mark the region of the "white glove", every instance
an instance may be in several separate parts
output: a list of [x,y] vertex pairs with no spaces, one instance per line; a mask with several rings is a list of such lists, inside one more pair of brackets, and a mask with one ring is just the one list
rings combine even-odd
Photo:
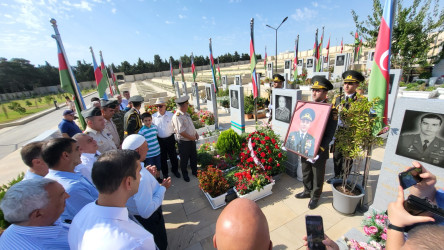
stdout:
[[316,157],[308,159],[306,160],[309,162],[313,164],[319,159],[319,155],[316,155]]

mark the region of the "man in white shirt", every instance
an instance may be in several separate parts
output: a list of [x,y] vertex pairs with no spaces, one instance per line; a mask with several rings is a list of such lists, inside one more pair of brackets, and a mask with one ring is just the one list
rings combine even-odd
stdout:
[[118,133],[117,128],[112,119],[114,114],[115,109],[117,105],[117,100],[113,99],[109,99],[111,100],[101,100],[101,108],[102,116],[104,117],[105,121],[105,129],[108,136],[111,137],[113,141],[117,148],[120,148],[120,138]]
[[75,135],[74,134],[73,139],[76,140],[79,146],[79,150],[81,154],[80,158],[82,163],[75,167],[75,172],[78,172],[92,183],[93,183],[91,176],[92,169],[93,165],[97,158],[100,154],[97,143],[90,135],[79,133]]
[[125,110],[125,109],[128,105],[130,97],[130,94],[128,90],[124,90],[122,93],[124,97],[124,99],[123,97],[121,103],[123,107],[122,111],[123,110]]
[[[157,247],[162,250],[167,249],[167,238],[164,219],[161,206],[166,189],[171,186],[171,178],[164,179],[160,185],[155,177],[157,170],[155,166],[148,166],[146,170],[143,166],[140,171],[141,177],[138,192],[128,200],[127,204],[128,210],[143,226],[147,230],[153,234]],[[148,146],[144,136],[137,134],[133,134],[126,137],[122,145],[122,149],[128,149],[136,151],[140,156],[139,160],[142,165],[148,151]]]
[[23,161],[29,168],[24,177],[24,180],[31,179],[37,179],[42,178],[48,173],[49,169],[47,165],[42,158],[41,154],[42,150],[43,142],[39,141],[37,142],[32,142],[25,145],[21,150],[20,154]]
[[94,183],[99,191],[99,195],[97,200],[86,205],[74,218],[71,225],[68,236],[69,245],[71,249],[157,249],[152,234],[148,232],[142,227],[133,221],[129,219],[128,211],[125,205],[128,199],[138,191],[140,179],[140,172],[141,166],[138,160],[139,156],[137,153],[131,150],[113,150],[107,152],[100,156],[97,162],[95,162],[92,177]]
[[113,149],[117,149],[116,145],[112,139],[105,130],[105,120],[101,112],[100,108],[93,107],[93,108],[88,109],[81,112],[84,118],[86,119],[87,127],[84,133],[90,135],[97,142],[98,146],[98,150],[102,153]]
[[162,174],[164,178],[168,178],[168,167],[167,158],[169,157],[172,168],[170,169],[177,178],[182,178],[178,171],[178,163],[176,149],[176,141],[174,135],[174,130],[172,122],[173,115],[172,112],[166,110],[166,103],[163,97],[159,97],[155,104],[158,108],[158,112],[152,115],[153,124],[157,126],[158,130],[158,139],[161,152],[161,164]]

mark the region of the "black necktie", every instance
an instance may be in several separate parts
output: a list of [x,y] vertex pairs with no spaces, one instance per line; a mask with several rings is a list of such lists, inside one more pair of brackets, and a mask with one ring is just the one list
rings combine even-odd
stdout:
[[424,152],[426,150],[428,145],[426,145],[430,142],[428,140],[424,140],[423,149]]

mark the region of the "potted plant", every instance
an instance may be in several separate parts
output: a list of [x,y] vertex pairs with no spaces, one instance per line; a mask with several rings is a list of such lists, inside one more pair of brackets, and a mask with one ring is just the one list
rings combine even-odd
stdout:
[[209,165],[206,171],[200,170],[198,172],[199,187],[202,190],[209,201],[213,209],[216,209],[225,205],[225,199],[226,193],[230,187],[222,171],[222,170],[215,168]]
[[[358,204],[364,195],[363,185],[365,187],[370,166],[371,151],[373,146],[382,144],[382,138],[374,135],[373,130],[374,125],[382,119],[370,114],[373,106],[380,100],[376,98],[372,101],[368,101],[367,98],[359,98],[355,101],[350,103],[348,109],[342,109],[339,113],[340,118],[344,126],[338,129],[335,136],[336,138],[335,145],[343,155],[345,164],[343,178],[332,181],[333,203],[333,207],[338,211],[344,214],[349,214],[354,213]],[[364,173],[364,179],[361,186],[358,182],[360,178],[358,175],[350,175],[350,171],[354,167],[356,172],[360,173],[363,160],[365,160]]]
[[272,194],[272,187],[274,183],[273,179],[266,174],[266,172],[260,169],[245,169],[241,171],[234,174],[237,179],[235,190],[239,198],[244,198],[256,201],[267,196]]

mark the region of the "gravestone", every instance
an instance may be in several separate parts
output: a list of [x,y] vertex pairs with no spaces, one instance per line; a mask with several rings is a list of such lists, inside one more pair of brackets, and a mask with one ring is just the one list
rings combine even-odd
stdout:
[[318,66],[319,63],[320,67],[319,73],[320,72],[322,72],[324,68],[323,64],[325,63],[323,63],[324,57],[325,56],[320,56],[319,59],[319,61],[321,61],[320,65],[319,62],[318,61],[316,62]]
[[223,76],[222,77],[222,86],[224,91],[228,89],[228,80],[226,75],[225,75]]
[[[429,114],[437,115],[444,120],[444,111],[442,108],[444,105],[444,100],[432,99],[404,98],[398,98],[397,102],[395,106],[386,146],[385,151],[384,159],[382,163],[373,203],[371,208],[381,211],[385,211],[389,203],[395,201],[397,197],[399,183],[398,178],[398,174],[403,171],[412,166],[412,161],[418,161],[429,171],[437,177],[436,187],[442,188],[444,185],[444,145],[439,145],[438,141],[443,140],[444,130],[444,126],[441,126],[437,133],[437,137],[431,142],[423,153],[423,146],[419,136],[421,129],[421,119],[424,115]],[[405,192],[405,200],[409,193],[408,188]],[[437,119],[428,119],[432,121]]]
[[240,85],[241,87],[242,83],[242,79],[240,75],[235,75],[234,81],[234,85]]
[[229,85],[230,106],[231,128],[240,135],[241,134],[245,132],[245,126],[244,103],[244,90],[243,86],[237,85]]
[[330,67],[329,63],[330,59],[329,61],[329,57],[325,56],[321,57],[323,58],[323,64],[322,62],[323,68],[324,69],[329,69],[329,65]]
[[342,73],[346,71],[348,67],[349,59],[349,53],[344,53],[346,54],[337,54],[335,58],[335,61],[333,75],[333,80],[337,79],[338,77],[341,78]]
[[[302,100],[302,91],[295,89],[279,89],[275,88],[272,93],[273,113],[273,117],[272,122],[275,133],[279,134],[284,142],[287,133],[296,104],[298,100]],[[286,173],[295,178],[297,175],[297,171],[299,163],[299,156],[287,150]]]
[[200,103],[199,98],[200,100],[198,85],[195,81],[192,86],[192,91],[193,103],[195,110],[199,111],[200,109]]
[[218,119],[217,100],[216,94],[214,91],[214,85],[212,84],[206,84],[205,87],[206,94],[207,100],[207,109],[214,114],[215,120],[215,128],[218,129]]
[[271,79],[273,78],[274,70],[274,62],[270,61],[272,62],[267,62],[267,76],[270,80]]
[[182,88],[182,95],[188,96],[188,91],[186,82],[181,82]]
[[307,78],[312,78],[314,71],[315,73],[315,68],[316,58],[314,57],[308,57],[306,61]]
[[288,81],[292,80],[291,79],[292,64],[292,60],[285,60],[284,65],[284,73],[285,83],[284,85],[288,86]]
[[390,75],[389,86],[388,99],[387,116],[389,120],[390,121],[391,121],[392,113],[397,97],[398,91],[398,87],[402,71],[401,69],[390,69]]
[[297,74],[300,75],[301,75],[303,71],[304,59],[298,59],[297,70]]
[[179,82],[174,82],[175,93],[177,98],[179,98],[181,95],[180,87],[179,86]]
[[262,75],[261,73],[257,73],[257,85],[258,97],[262,96],[261,95],[261,79]]
[[375,50],[369,50],[368,53],[368,57],[366,67],[366,69],[371,69],[373,64],[374,58]]

